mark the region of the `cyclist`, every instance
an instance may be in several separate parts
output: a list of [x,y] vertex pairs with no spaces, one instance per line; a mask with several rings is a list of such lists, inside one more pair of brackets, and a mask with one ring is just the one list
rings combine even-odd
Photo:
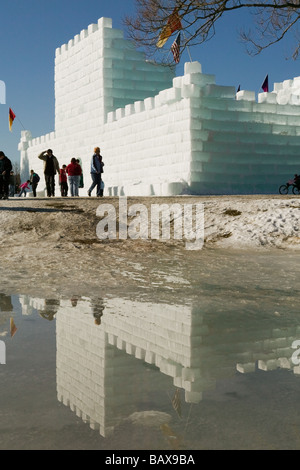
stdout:
[[300,175],[295,174],[294,177],[294,184],[298,187],[296,188],[300,188]]

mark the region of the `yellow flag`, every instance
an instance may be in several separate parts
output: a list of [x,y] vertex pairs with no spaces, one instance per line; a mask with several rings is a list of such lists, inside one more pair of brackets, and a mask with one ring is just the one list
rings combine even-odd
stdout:
[[14,320],[11,316],[10,321],[10,333],[12,338],[15,334],[17,330],[17,328],[14,322]]
[[162,30],[158,40],[157,44],[156,44],[158,48],[159,48],[163,47],[166,42],[171,35],[172,34],[171,29],[172,28],[168,25],[166,25]]

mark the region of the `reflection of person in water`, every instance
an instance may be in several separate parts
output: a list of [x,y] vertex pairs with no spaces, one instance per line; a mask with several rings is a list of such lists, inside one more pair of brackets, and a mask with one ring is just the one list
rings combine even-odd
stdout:
[[45,299],[45,307],[44,309],[39,311],[40,316],[49,321],[51,321],[53,320],[56,313],[60,304],[60,301],[57,299]]
[[[5,313],[9,313],[13,311],[13,307],[10,295],[7,295],[0,293],[0,325],[6,325],[7,321],[9,315],[5,315]],[[3,311],[3,315],[2,313]]]
[[75,295],[70,299],[71,301],[71,303],[73,307],[76,307],[79,299],[80,299],[80,296]]
[[101,326],[101,317],[103,316],[103,312],[105,308],[104,302],[102,298],[98,298],[98,299],[91,300],[91,304],[94,320],[95,325],[99,326],[100,324]]
[[9,312],[13,311],[13,306],[11,301],[11,297],[10,295],[6,295],[2,293],[0,293],[0,310],[3,312]]

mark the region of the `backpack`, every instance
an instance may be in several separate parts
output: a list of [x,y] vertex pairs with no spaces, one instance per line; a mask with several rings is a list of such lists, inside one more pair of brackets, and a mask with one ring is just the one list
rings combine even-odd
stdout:
[[31,180],[35,183],[38,183],[40,180],[40,178],[38,174],[36,173],[34,173],[33,176],[33,180]]

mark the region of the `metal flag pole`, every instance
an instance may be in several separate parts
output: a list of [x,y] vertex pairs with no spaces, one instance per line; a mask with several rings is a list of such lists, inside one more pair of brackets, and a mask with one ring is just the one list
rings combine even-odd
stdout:
[[21,125],[24,130],[25,130],[25,127],[24,126],[18,117],[16,116],[17,119]]
[[25,127],[24,126],[18,117],[16,113],[16,118],[19,122],[24,130],[25,130]]
[[[188,45],[186,46],[187,50],[190,60],[190,62],[193,62],[192,59],[190,52],[190,49]],[[185,41],[185,45],[187,43],[187,39],[185,34],[183,30],[182,31]]]

